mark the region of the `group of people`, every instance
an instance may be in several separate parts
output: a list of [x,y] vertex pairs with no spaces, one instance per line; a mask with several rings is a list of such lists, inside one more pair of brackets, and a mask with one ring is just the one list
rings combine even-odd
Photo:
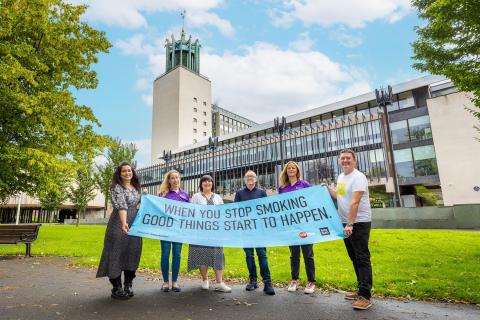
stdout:
[[[111,184],[111,198],[114,210],[111,215],[107,227],[102,255],[96,277],[108,277],[113,287],[111,291],[112,298],[123,300],[133,297],[132,282],[139,264],[143,241],[138,237],[128,236],[128,231],[136,215],[141,192],[139,180],[132,165],[124,162],[117,167]],[[344,299],[353,300],[353,308],[363,310],[371,307],[372,272],[368,245],[371,226],[371,212],[368,189],[368,182],[364,174],[356,169],[356,156],[354,151],[348,149],[340,151],[339,162],[343,172],[338,176],[335,190],[326,185],[332,198],[337,200],[338,212],[344,227],[345,246],[353,265],[357,280],[357,290],[346,294]],[[202,279],[200,288],[209,290],[208,267],[213,268],[216,280],[215,291],[231,292],[231,288],[223,282],[223,271],[225,267],[225,255],[222,247],[213,247],[190,245],[188,256],[188,272],[199,268]],[[199,191],[190,198],[187,192],[181,188],[181,179],[179,171],[171,170],[165,176],[158,195],[173,200],[205,205],[216,205],[223,204],[222,198],[214,192],[214,182],[211,176],[205,174],[199,181]],[[178,277],[180,266],[182,243],[161,240],[161,258],[160,265],[164,282],[161,288],[164,292],[181,292]],[[316,280],[313,244],[290,246],[291,281],[287,290],[291,292],[297,292],[300,266],[300,254],[302,253],[306,271],[307,281],[304,292],[308,294],[314,293]],[[266,247],[244,248],[249,275],[249,280],[245,289],[251,291],[258,288],[258,279],[255,258],[255,251],[258,257],[260,273],[263,283],[263,291],[268,295],[275,295],[269,268]],[[289,161],[281,171],[279,193],[285,193],[310,187],[309,183],[301,178],[300,167],[293,161]],[[244,175],[245,187],[236,192],[234,201],[238,202],[266,197],[266,192],[257,186],[257,177],[255,171],[249,170]],[[170,253],[172,256],[171,271],[172,277],[170,286]],[[121,276],[124,272],[124,282],[122,287]]]

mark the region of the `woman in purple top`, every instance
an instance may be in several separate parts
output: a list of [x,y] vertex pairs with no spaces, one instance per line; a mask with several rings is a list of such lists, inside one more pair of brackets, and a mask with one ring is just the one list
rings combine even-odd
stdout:
[[[306,286],[304,292],[308,294],[314,293],[315,289],[315,266],[314,259],[313,244],[309,244],[303,245],[290,246],[291,258],[290,256],[291,264],[291,282],[288,288],[289,293],[297,290],[300,265],[300,251],[302,252],[306,269],[307,277],[308,281]],[[285,166],[280,174],[280,181],[281,185],[279,189],[279,193],[284,193],[310,187],[310,184],[306,181],[301,179],[300,169],[296,162],[290,160]]]
[[[162,291],[167,292],[170,290],[169,285],[169,265],[170,251],[172,251],[172,291],[176,292],[180,292],[181,290],[177,282],[180,265],[181,252],[182,248],[182,243],[161,240],[161,261],[160,263],[164,282],[162,286]],[[160,187],[159,196],[164,197],[168,199],[185,202],[189,202],[189,194],[180,187],[180,175],[178,171],[174,170],[170,170],[166,174]]]

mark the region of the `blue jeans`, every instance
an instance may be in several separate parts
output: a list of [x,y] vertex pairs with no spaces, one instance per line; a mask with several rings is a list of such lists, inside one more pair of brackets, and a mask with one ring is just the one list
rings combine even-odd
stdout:
[[260,272],[261,276],[264,283],[271,282],[271,278],[268,263],[266,248],[244,248],[246,256],[246,261],[249,272],[249,276],[250,280],[257,281],[257,276],[255,260],[255,255],[254,251],[256,250],[259,262]]
[[182,243],[161,240],[161,262],[160,264],[164,282],[169,282],[169,267],[170,249],[172,252],[172,282],[176,282],[177,280],[180,267],[180,262],[182,246]]

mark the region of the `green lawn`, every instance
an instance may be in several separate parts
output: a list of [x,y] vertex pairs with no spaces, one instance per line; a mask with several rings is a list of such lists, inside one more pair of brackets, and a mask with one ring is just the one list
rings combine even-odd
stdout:
[[[421,230],[372,230],[370,245],[372,257],[374,284],[374,294],[378,296],[404,297],[408,295],[412,298],[450,300],[480,303],[480,232]],[[75,260],[76,265],[97,266],[103,245],[105,226],[49,226],[45,225],[41,227],[38,239],[32,246],[32,255],[74,256],[79,258]],[[348,290],[354,289],[354,272],[341,240],[315,244],[315,259],[318,285],[324,288],[334,288]],[[286,283],[290,280],[289,252],[287,247],[268,248],[268,256],[274,283]],[[248,274],[244,259],[243,249],[225,249],[227,263],[225,273],[228,278],[246,278]],[[151,271],[159,272],[160,245],[158,240],[144,239],[141,268]],[[0,245],[0,255],[24,255],[26,245]],[[187,247],[183,246],[181,271],[186,272]],[[305,277],[303,268],[300,277]]]

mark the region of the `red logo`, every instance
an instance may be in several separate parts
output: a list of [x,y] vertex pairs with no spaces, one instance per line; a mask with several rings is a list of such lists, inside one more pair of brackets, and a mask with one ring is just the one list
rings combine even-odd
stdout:
[[300,238],[306,238],[307,237],[307,233],[305,232],[300,232],[299,234]]

